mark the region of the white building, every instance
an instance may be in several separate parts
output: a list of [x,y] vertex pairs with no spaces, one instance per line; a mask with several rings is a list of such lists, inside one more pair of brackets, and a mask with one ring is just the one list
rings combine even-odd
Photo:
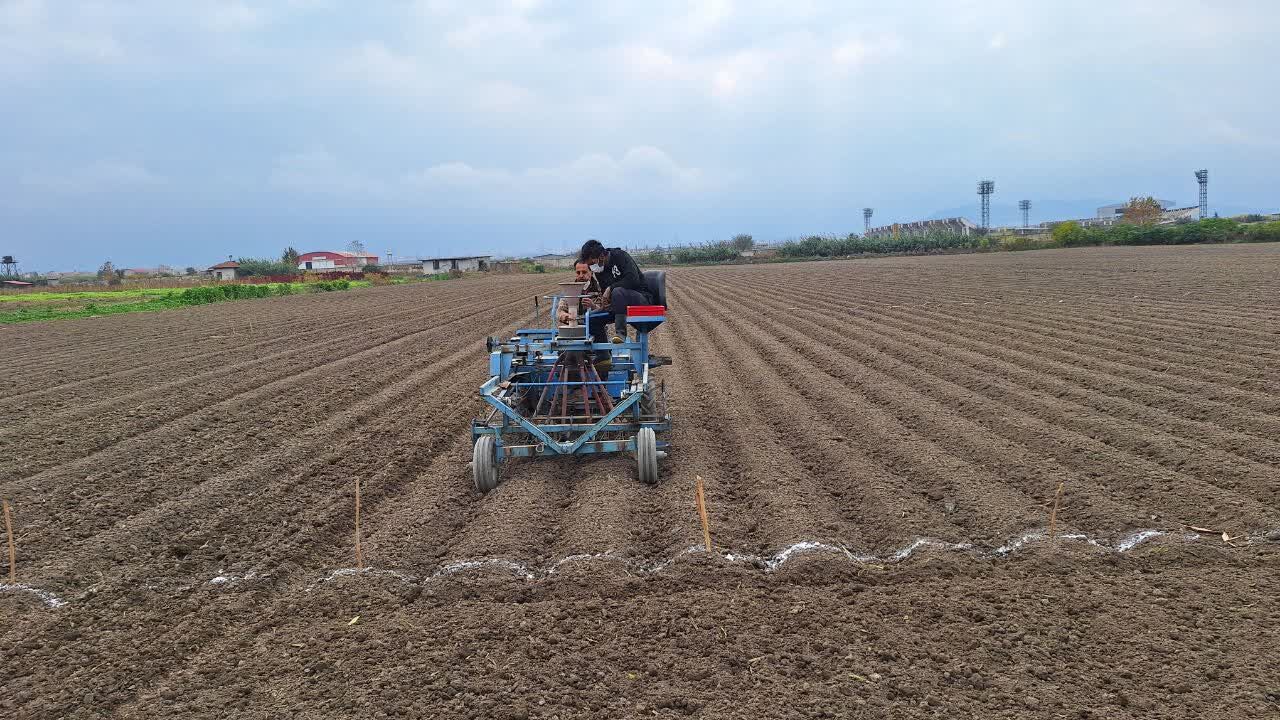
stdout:
[[421,259],[423,274],[434,274],[453,270],[464,271],[488,271],[492,256],[465,256],[463,257],[450,257],[428,258]]
[[976,232],[977,226],[965,218],[960,217],[902,223],[868,229],[865,236],[869,238],[891,238],[897,236],[917,236],[935,233],[958,234],[966,237]]
[[545,254],[532,257],[531,260],[535,263],[540,264],[547,268],[572,268],[576,260],[576,254]]
[[207,271],[215,280],[235,280],[237,276],[237,271],[240,266],[238,262],[228,260],[210,267]]
[[[1128,206],[1129,202],[1123,202],[1104,206],[1097,208],[1096,217],[1100,219],[1108,219],[1119,220],[1123,215],[1124,211]],[[1162,210],[1168,210],[1174,207],[1174,201],[1155,199]]]

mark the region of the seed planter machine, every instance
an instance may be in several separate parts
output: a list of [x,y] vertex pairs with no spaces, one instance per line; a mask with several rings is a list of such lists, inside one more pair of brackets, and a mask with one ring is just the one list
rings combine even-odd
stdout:
[[[507,458],[569,456],[627,452],[634,453],[640,481],[650,484],[658,482],[660,458],[665,458],[670,444],[657,438],[671,427],[664,384],[654,378],[654,369],[671,363],[669,358],[650,354],[650,334],[666,320],[665,272],[651,271],[643,274],[656,304],[628,307],[626,322],[637,338],[607,343],[594,343],[588,330],[591,317],[603,314],[590,312],[579,319],[579,302],[595,296],[584,291],[584,283],[561,283],[559,293],[550,296],[549,327],[521,329],[508,339],[487,338],[491,377],[478,390],[488,409],[485,417],[472,421],[474,486],[486,493],[501,483],[500,468]],[[564,299],[572,316],[567,324],[559,325],[556,310]],[[535,310],[535,320],[541,323],[541,313]]]

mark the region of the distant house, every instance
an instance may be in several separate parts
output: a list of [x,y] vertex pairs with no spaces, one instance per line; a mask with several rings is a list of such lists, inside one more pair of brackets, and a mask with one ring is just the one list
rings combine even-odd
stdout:
[[297,269],[302,270],[345,271],[354,272],[368,265],[375,265],[379,264],[379,258],[376,254],[365,252],[327,251],[315,251],[299,255]]
[[235,280],[237,276],[237,271],[241,265],[237,262],[228,260],[208,268],[207,272],[211,274],[214,279],[219,280]]
[[466,256],[460,257],[426,258],[421,260],[423,274],[433,274],[452,270],[467,271],[488,271],[492,256]]

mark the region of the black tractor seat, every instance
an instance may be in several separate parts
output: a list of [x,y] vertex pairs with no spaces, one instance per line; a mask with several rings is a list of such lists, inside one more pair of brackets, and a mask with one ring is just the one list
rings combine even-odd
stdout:
[[643,271],[643,277],[655,304],[667,307],[667,303],[665,283],[665,271]]

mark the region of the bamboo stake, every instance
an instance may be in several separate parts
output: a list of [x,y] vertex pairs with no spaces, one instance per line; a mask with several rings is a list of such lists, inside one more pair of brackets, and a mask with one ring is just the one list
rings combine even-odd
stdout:
[[696,475],[696,491],[695,495],[696,503],[702,526],[705,547],[707,552],[712,552],[712,545],[709,530],[709,522],[706,508],[703,479],[700,475]]
[[3,501],[3,512],[8,543],[9,559],[9,578],[11,583],[16,583],[16,552],[12,527],[9,501],[8,503],[7,499]]
[[364,568],[361,541],[361,532],[360,519],[361,507],[360,480],[358,476],[355,481],[355,547],[357,570],[363,570]]
[[1064,485],[1064,481],[1060,481],[1057,487],[1053,506],[1050,519],[1049,536],[1051,540],[1055,537],[1056,523],[1056,517]]

